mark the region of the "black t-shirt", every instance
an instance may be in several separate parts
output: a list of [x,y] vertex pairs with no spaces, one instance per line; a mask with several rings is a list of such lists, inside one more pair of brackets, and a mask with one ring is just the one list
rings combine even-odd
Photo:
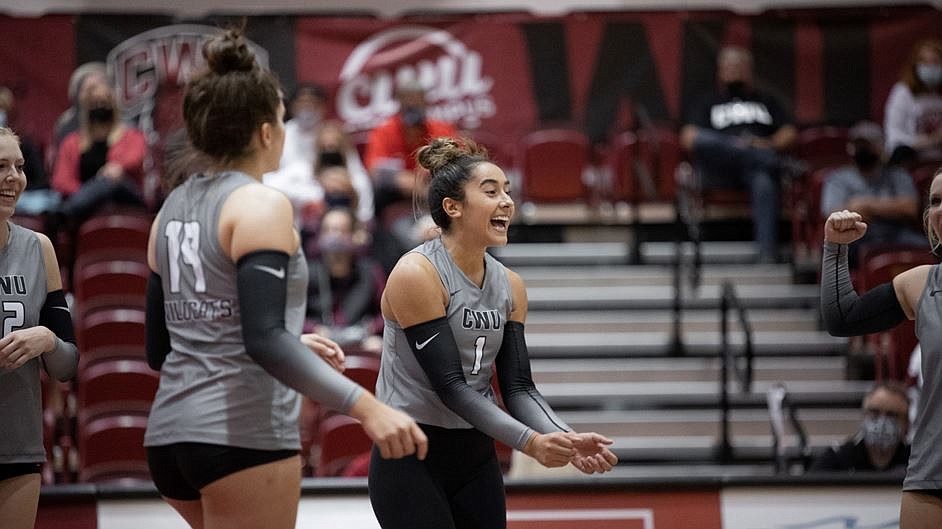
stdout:
[[99,141],[91,144],[87,150],[81,153],[80,162],[80,177],[82,184],[94,178],[98,172],[107,162],[108,151],[109,147],[107,141]]
[[[830,447],[814,460],[809,471],[879,471],[871,464],[864,441],[854,438],[837,447]],[[885,471],[889,471],[895,468],[903,468],[907,465],[910,453],[910,446],[901,443],[898,447]]]
[[734,97],[715,91],[703,97],[693,108],[686,122],[702,128],[715,130],[734,136],[747,135],[764,138],[773,135],[779,128],[792,122],[792,118],[781,103],[770,94],[755,90],[743,97]]

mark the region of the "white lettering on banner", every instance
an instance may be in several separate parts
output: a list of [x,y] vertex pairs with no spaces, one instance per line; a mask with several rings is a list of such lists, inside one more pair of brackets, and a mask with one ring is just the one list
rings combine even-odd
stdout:
[[[380,32],[357,46],[345,61],[339,76],[340,83],[337,93],[337,113],[352,131],[371,129],[398,111],[398,105],[393,96],[397,82],[416,80],[425,88],[429,105],[427,112],[431,118],[452,122],[466,129],[476,128],[481,120],[495,115],[498,109],[490,93],[494,80],[484,76],[482,56],[446,31],[422,26],[402,26]],[[406,60],[432,47],[440,49],[440,54],[430,58],[423,58],[410,63]]]
[[[182,87],[203,65],[202,46],[205,40],[219,33],[220,29],[210,26],[191,24],[180,24],[161,27],[141,33],[125,40],[113,48],[107,55],[107,67],[115,82],[118,101],[123,109],[124,119],[131,121],[146,135],[149,144],[154,145],[158,139],[154,123],[153,113],[160,86],[168,85]],[[246,40],[260,65],[268,67],[268,52],[252,41]]]

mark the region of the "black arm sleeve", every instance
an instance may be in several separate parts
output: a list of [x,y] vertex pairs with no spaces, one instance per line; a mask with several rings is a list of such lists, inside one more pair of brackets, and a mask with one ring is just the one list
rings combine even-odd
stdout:
[[41,355],[44,368],[48,374],[60,381],[65,381],[74,377],[77,373],[78,361],[78,353],[70,311],[66,300],[63,291],[59,289],[48,293],[40,312],[39,325],[47,327],[56,337],[56,344],[53,350],[45,352]]
[[570,427],[558,417],[536,388],[532,376],[527,348],[524,335],[524,326],[521,322],[508,321],[505,326],[503,342],[496,358],[497,375],[504,403],[511,415],[537,431],[544,433],[559,431],[571,431]]
[[153,369],[159,371],[171,348],[170,336],[166,324],[163,290],[160,276],[152,271],[147,284],[146,301],[145,333],[146,337],[146,353],[148,365]]
[[[424,371],[436,393],[445,405],[477,429],[509,446],[522,450],[530,436],[534,433],[532,429],[507,414],[494,403],[467,384],[461,364],[460,356],[453,333],[446,318],[443,317],[405,328],[404,331],[414,355]],[[421,350],[416,344],[422,344]]]
[[303,345],[298,338],[285,329],[285,311],[287,296],[287,275],[289,256],[283,252],[273,251],[258,251],[243,256],[237,263],[237,284],[244,344],[248,355],[277,380],[328,407],[344,413],[348,412],[365,390],[348,378],[338,372],[319,356]]
[[821,309],[826,329],[834,336],[852,336],[885,331],[897,325],[906,318],[893,287],[891,283],[884,283],[870,290],[861,297],[855,292],[849,276],[847,256],[848,246],[828,242],[824,244],[821,289]]

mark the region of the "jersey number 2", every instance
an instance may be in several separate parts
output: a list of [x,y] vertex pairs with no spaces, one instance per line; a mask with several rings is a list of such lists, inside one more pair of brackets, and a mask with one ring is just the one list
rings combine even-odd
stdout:
[[[25,322],[24,317],[25,312],[23,303],[18,301],[6,301],[2,303],[3,317],[3,337],[9,334],[14,330],[21,328]],[[12,316],[7,314],[12,313]]]

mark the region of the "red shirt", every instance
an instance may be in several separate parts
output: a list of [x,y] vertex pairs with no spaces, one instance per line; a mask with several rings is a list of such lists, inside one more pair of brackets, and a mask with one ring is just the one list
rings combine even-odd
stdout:
[[[54,172],[50,183],[53,189],[64,195],[70,195],[76,192],[81,186],[80,170],[80,133],[76,131],[66,136],[60,145],[54,166]],[[143,164],[148,150],[145,136],[138,129],[128,128],[115,143],[110,146],[107,155],[107,162],[117,162],[123,169],[126,176],[141,185],[143,178]]]
[[452,124],[445,122],[427,119],[424,125],[424,132],[419,136],[420,140],[414,143],[408,142],[401,116],[397,113],[370,133],[364,159],[367,170],[371,172],[378,166],[382,165],[384,160],[393,159],[402,161],[404,169],[414,170],[416,165],[415,151],[428,143],[431,138],[443,136],[454,137],[458,134]]

